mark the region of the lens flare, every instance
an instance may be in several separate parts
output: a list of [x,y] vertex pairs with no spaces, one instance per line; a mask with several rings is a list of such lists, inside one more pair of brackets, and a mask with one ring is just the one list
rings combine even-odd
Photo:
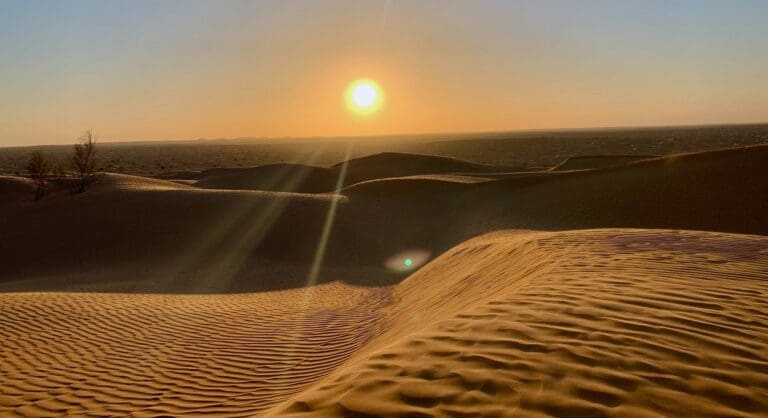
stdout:
[[390,270],[398,272],[407,272],[416,269],[427,262],[432,252],[421,249],[410,249],[394,255],[386,260],[383,264]]
[[378,83],[373,80],[365,78],[355,80],[348,85],[345,95],[347,108],[354,113],[365,116],[370,115],[379,110],[383,102],[383,93]]

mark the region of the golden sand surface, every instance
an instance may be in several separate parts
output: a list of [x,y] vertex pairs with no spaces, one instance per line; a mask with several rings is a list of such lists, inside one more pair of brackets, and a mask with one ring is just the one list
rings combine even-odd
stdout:
[[243,416],[265,414],[272,416],[487,416],[510,417],[766,417],[768,413],[768,238],[748,235],[664,230],[605,229],[561,232],[497,232],[474,239],[453,248],[395,287],[361,288],[336,282],[303,289],[230,295],[163,295],[83,293],[4,293],[0,298],[0,416]]
[[457,246],[396,287],[394,315],[389,330],[368,345],[366,356],[344,365],[316,385],[271,411],[274,416],[572,417],[768,417],[768,237],[679,231],[618,230],[594,230],[550,233],[495,233]]
[[333,283],[305,289],[237,295],[160,295],[81,293],[22,293],[0,294],[0,416],[173,416],[182,415],[247,416],[295,393],[334,369],[368,341],[378,330],[381,309],[389,301],[389,289],[364,289]]

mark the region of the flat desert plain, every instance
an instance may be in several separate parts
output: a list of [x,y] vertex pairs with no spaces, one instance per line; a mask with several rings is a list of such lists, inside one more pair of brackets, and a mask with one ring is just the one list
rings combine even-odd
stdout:
[[555,160],[497,153],[518,139],[480,139],[477,146],[496,159],[468,158],[438,149],[460,146],[446,141],[428,153],[397,149],[363,154],[347,143],[339,159],[330,162],[314,149],[295,159],[216,167],[184,163],[154,173],[128,154],[130,171],[99,173],[84,193],[73,193],[67,176],[51,179],[44,199],[33,201],[35,183],[9,169],[0,178],[0,417],[82,416],[551,417],[768,417],[768,144],[759,128],[748,140],[679,151],[642,146],[668,137],[667,130],[645,139],[630,138],[608,154],[595,149],[599,137]]

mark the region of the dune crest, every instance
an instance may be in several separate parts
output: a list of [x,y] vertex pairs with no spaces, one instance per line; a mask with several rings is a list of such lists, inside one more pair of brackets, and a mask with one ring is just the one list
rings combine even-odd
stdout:
[[639,161],[650,159],[660,158],[663,156],[657,155],[587,155],[583,156],[570,157],[549,170],[554,171],[583,170],[605,168],[619,166]]
[[271,416],[349,416],[648,417],[677,416],[718,417],[766,417],[768,413],[768,237],[695,232],[632,230],[593,230],[551,233],[496,233],[459,245],[396,287],[391,328],[366,348],[364,357],[346,364],[311,389],[270,411]]

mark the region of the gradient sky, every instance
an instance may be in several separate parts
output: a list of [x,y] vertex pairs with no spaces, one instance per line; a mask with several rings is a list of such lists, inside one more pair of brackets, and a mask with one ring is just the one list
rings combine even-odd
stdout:
[[[380,0],[176,1],[16,1],[0,0],[0,146],[72,142],[89,127],[105,140],[176,139],[238,137],[319,136],[609,126],[768,121],[768,1],[449,1]],[[386,93],[386,104],[375,117],[363,119],[350,114],[343,104],[344,85],[360,76],[377,79]]]

